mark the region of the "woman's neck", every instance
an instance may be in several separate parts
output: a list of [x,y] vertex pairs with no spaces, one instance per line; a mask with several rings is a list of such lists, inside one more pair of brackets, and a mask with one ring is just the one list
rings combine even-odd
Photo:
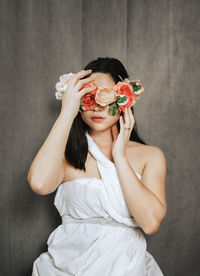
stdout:
[[101,131],[100,129],[100,131],[91,129],[92,130],[88,131],[89,135],[93,138],[94,142],[100,147],[102,148],[104,147],[108,149],[109,148],[110,148],[113,142],[113,137],[111,128]]

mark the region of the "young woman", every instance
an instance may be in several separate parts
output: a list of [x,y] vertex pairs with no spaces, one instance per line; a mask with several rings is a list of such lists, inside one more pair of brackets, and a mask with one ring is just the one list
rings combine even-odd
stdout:
[[141,276],[145,275],[152,276],[159,276],[164,275],[153,257],[147,250],[147,245],[142,230],[147,234],[152,234],[158,231],[167,211],[165,190],[166,168],[166,162],[164,154],[160,148],[150,145],[146,145],[137,133],[133,107],[126,108],[124,112],[119,110],[115,115],[109,115],[109,105],[103,106],[99,105],[94,109],[80,110],[80,101],[82,97],[94,89],[94,86],[80,89],[90,82],[112,90],[113,86],[122,79],[128,78],[128,74],[120,61],[113,58],[99,58],[89,63],[83,70],[73,76],[70,80],[63,98],[61,111],[49,134],[32,163],[27,178],[32,190],[42,196],[54,192],[57,188],[54,203],[62,218],[62,224],[55,229],[48,238],[48,251],[41,254],[34,262],[32,276],[66,276],[70,275],[83,276]]

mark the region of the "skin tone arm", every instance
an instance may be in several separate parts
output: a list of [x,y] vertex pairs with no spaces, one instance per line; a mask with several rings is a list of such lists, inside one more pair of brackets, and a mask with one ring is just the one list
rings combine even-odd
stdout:
[[73,121],[77,114],[79,110],[80,102],[81,97],[90,91],[94,89],[94,87],[85,88],[79,91],[84,84],[94,79],[92,77],[81,80],[79,79],[92,72],[91,71],[81,70],[69,81],[67,89],[62,99],[62,106],[61,111],[49,134],[32,162],[27,175],[27,180],[32,190],[38,194],[45,195],[53,192],[59,185],[61,183],[64,176],[64,167],[65,157],[64,153],[69,134]]
[[64,160],[64,152],[70,129],[74,118],[71,113],[67,111],[61,113],[54,124],[49,134],[32,162],[28,173],[27,178],[32,190],[37,193],[43,195],[53,192],[62,180],[64,175],[64,168],[63,164]]
[[[112,152],[118,175],[124,196],[130,211],[137,222],[146,234],[152,234],[159,230],[160,225],[166,214],[167,210],[165,194],[166,163],[164,154],[159,148],[152,146],[152,150],[147,162],[140,181],[128,161],[126,154],[126,149],[129,139],[135,121],[130,108],[125,111],[125,122],[123,122],[123,118],[120,119],[120,134],[115,126],[112,127],[112,131],[114,138]],[[125,129],[125,127],[130,127],[130,130]]]

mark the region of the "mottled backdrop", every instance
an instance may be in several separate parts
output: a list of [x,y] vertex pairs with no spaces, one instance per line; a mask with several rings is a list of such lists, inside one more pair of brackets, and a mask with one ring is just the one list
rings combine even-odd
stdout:
[[200,184],[199,178],[200,114],[199,110],[200,64],[199,40],[200,36],[200,1],[196,0],[81,0],[0,0],[0,48],[1,52],[0,65],[1,91],[0,95],[1,105],[0,109],[1,117],[0,170],[1,177],[0,208],[0,276],[30,276],[33,262],[41,253],[47,250],[46,242],[50,234],[62,221],[53,203],[55,192],[45,196],[34,194],[26,180],[29,165],[47,136],[59,113],[61,102],[55,100],[55,84],[61,74],[80,71],[90,61],[98,57],[114,57],[120,59],[127,69],[131,79],[140,79],[145,86],[145,92],[135,107],[135,116],[140,135],[147,143],[160,147],[165,153],[167,161],[167,194],[168,212],[159,231],[152,235],[146,235],[148,250],[157,261],[165,276],[200,276],[199,262],[200,242],[199,238],[200,228]]

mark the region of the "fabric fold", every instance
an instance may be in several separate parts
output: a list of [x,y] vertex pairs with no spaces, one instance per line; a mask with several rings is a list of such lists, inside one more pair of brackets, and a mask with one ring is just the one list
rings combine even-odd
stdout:
[[[124,196],[118,177],[117,173],[116,168],[113,162],[111,161],[102,153],[97,145],[86,130],[85,136],[86,135],[88,143],[88,149],[95,159],[96,159],[98,168],[101,175],[104,186],[104,196],[107,204],[105,204],[106,211],[117,221],[121,223],[124,223],[130,226],[136,227],[140,227],[132,216],[132,215],[126,203]],[[139,175],[137,174],[137,175],[139,179]]]
[[[152,255],[146,251],[147,247],[146,241],[140,228],[132,216],[129,210],[124,197],[118,177],[116,168],[114,163],[109,160],[101,151],[87,131],[86,136],[88,143],[88,150],[96,160],[101,177],[101,179],[94,177],[88,178],[80,177],[70,181],[66,181],[58,187],[54,200],[54,204],[58,211],[62,219],[62,223],[51,233],[47,241],[48,251],[43,253],[35,260],[33,265],[32,276],[67,276],[71,275],[82,276],[117,276],[125,275],[140,276],[164,276]],[[136,173],[139,179],[141,176]]]

